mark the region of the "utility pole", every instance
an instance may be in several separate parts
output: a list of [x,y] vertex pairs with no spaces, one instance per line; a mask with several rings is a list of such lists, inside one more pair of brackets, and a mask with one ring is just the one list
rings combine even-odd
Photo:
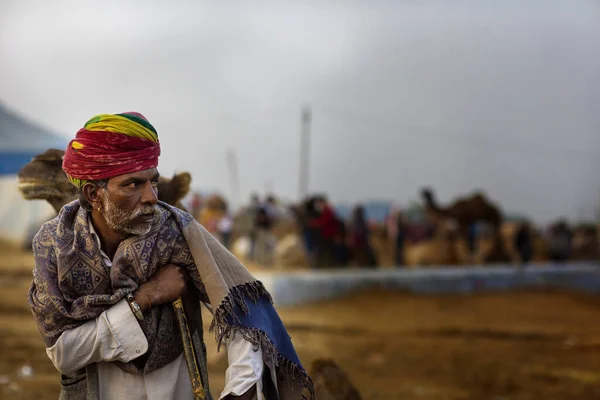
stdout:
[[228,166],[231,195],[233,205],[232,209],[234,209],[238,206],[241,205],[240,200],[240,189],[238,175],[237,157],[235,152],[232,148],[227,151],[227,162]]
[[300,201],[307,196],[309,188],[310,160],[310,137],[311,115],[311,110],[309,106],[304,106],[302,110],[301,119],[301,133],[300,160],[299,193]]

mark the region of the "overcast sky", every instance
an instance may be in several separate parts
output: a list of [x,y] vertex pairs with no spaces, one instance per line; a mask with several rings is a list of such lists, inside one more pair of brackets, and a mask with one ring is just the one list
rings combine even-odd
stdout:
[[481,188],[506,211],[524,213],[542,222],[564,214],[570,218],[591,217],[600,202],[600,11],[597,1],[504,0],[500,1],[407,1],[334,3],[244,3],[208,6],[189,1],[102,2],[102,9],[79,1],[0,1],[0,100],[19,113],[69,138],[94,114],[135,110],[144,114],[157,128],[162,145],[161,174],[186,170],[192,172],[196,189],[217,189],[230,196],[226,151],[233,148],[237,154],[242,198],[271,187],[277,194],[293,199],[298,196],[300,107],[310,103],[313,113],[310,189],[328,192],[336,203],[385,198],[402,205],[417,197],[420,186],[432,185],[443,202]]

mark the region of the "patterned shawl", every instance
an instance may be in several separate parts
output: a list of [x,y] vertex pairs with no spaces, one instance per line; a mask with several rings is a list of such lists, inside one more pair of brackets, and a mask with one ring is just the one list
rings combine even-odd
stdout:
[[[187,213],[162,202],[156,206],[159,210],[150,232],[146,235],[132,236],[121,242],[109,269],[104,265],[97,243],[90,234],[87,211],[75,201],[64,207],[56,218],[43,225],[32,243],[35,259],[34,279],[27,298],[46,346],[51,347],[64,331],[78,327],[86,321],[97,317],[147,280],[163,265],[171,263],[185,267],[189,272],[196,290],[185,296],[187,311],[191,312],[190,325],[197,323],[193,315],[199,311],[199,300],[210,303],[215,311],[210,329],[215,333],[218,345],[235,333],[242,334],[246,340],[261,348],[264,362],[275,374],[280,399],[314,398],[313,384],[300,362],[286,330],[272,304],[271,298],[261,282],[257,281],[239,261]],[[182,353],[181,339],[171,304],[153,308],[140,324],[148,340],[149,348],[143,367],[135,361],[117,364],[125,371],[138,374],[147,373],[167,365]],[[191,326],[193,330],[203,326]]]

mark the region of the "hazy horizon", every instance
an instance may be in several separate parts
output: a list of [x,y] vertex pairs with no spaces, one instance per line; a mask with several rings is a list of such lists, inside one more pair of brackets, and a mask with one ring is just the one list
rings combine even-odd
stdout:
[[540,222],[564,216],[574,219],[591,219],[600,205],[600,183],[594,178],[600,169],[600,79],[600,7],[593,1],[513,1],[483,3],[477,1],[433,2],[398,1],[360,4],[290,3],[257,3],[249,5],[199,5],[182,2],[105,2],[101,9],[74,1],[26,2],[0,0],[0,101],[23,116],[70,139],[92,115],[137,110],[146,116],[158,130],[162,148],[159,170],[167,176],[176,171],[191,171],[195,189],[217,190],[231,198],[226,152],[233,149],[237,155],[242,202],[253,192],[269,189],[286,199],[298,198],[300,108],[308,103],[312,110],[310,190],[327,193],[335,203],[352,203],[369,199],[394,201],[401,206],[418,199],[420,187],[433,186],[441,204],[480,188],[507,213],[525,214]]

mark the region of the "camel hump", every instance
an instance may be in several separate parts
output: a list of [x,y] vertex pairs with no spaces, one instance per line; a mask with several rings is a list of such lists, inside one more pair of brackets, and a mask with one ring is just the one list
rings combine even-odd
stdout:
[[35,156],[33,159],[35,161],[47,161],[45,162],[60,161],[62,164],[62,159],[64,156],[64,150],[54,149],[49,149],[44,152],[40,154]]
[[482,191],[477,191],[473,194],[472,199],[473,200],[479,202],[487,203],[488,201],[486,196],[484,192]]

